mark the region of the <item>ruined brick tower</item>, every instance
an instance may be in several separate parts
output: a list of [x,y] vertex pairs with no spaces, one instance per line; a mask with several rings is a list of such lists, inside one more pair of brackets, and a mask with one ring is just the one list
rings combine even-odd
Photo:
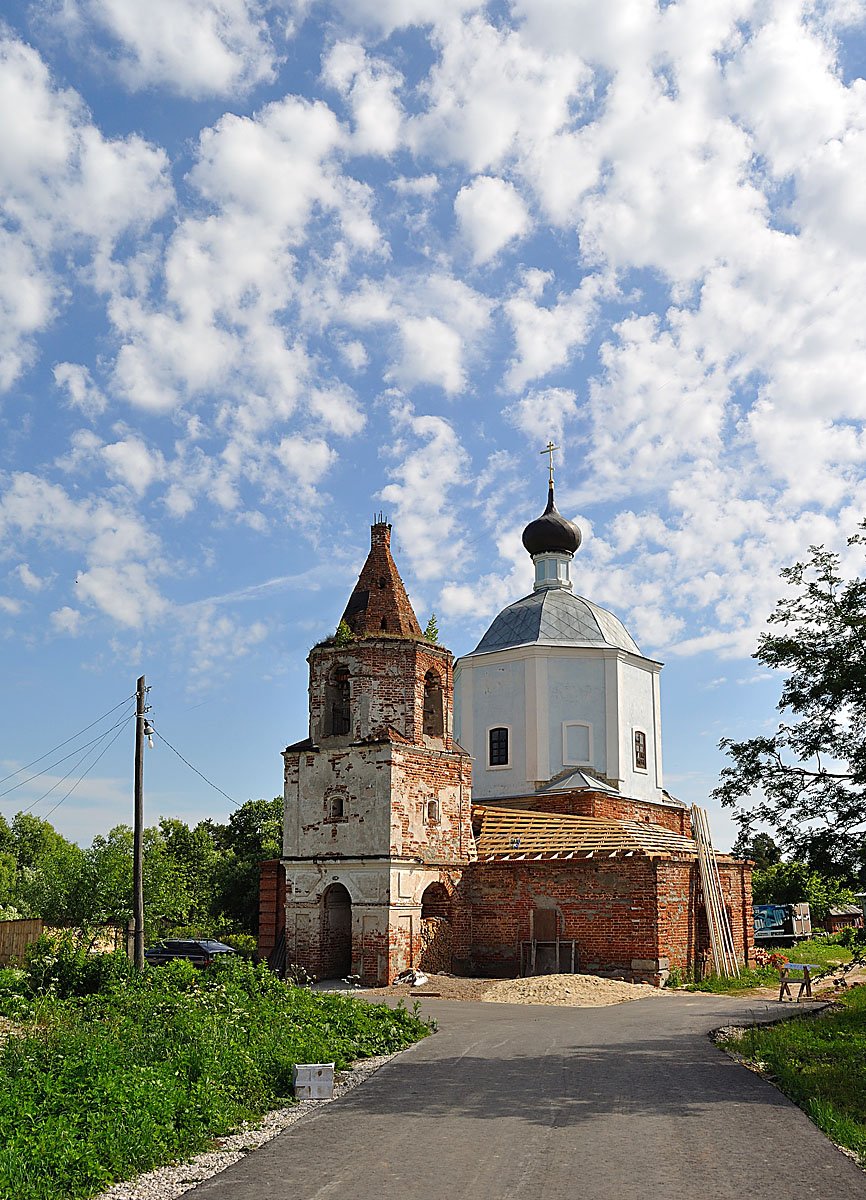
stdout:
[[[465,865],[475,857],[470,817],[471,760],[452,738],[453,658],[448,650],[425,640],[390,552],[390,526],[381,519],[372,526],[370,551],[342,618],[352,636],[335,636],[314,647],[309,656],[309,738],[284,750],[285,816],[282,865],[285,871],[285,959],[324,979],[356,974],[367,984],[385,984],[410,965],[450,970],[452,939],[460,938],[461,915],[453,893]],[[282,918],[282,887],[274,887],[275,937]]]

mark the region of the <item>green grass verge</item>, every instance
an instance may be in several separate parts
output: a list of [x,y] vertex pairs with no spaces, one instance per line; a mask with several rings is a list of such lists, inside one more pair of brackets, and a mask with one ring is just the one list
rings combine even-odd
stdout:
[[408,1011],[367,1004],[346,996],[318,994],[285,985],[265,968],[237,960],[198,974],[188,963],[176,963],[135,975],[121,967],[98,994],[61,996],[56,985],[28,995],[21,974],[6,972],[0,982],[0,1011],[18,1021],[31,1020],[23,1035],[10,1037],[0,1049],[0,1197],[17,1200],[77,1200],[95,1195],[113,1182],[205,1148],[218,1136],[290,1098],[294,1063],[335,1061],[339,1068],[354,1059],[398,1051],[427,1034],[430,1029]]
[[793,1019],[771,1027],[753,1027],[723,1040],[721,1044],[760,1064],[784,1093],[802,1108],[820,1129],[836,1142],[857,1154],[862,1165],[866,1165],[866,985],[850,990],[841,1000],[842,1011],[805,1019]]
[[[779,987],[779,974],[776,968],[767,966],[742,970],[740,976],[731,978],[710,975],[697,982],[686,978],[682,983],[685,990],[727,994],[740,992],[759,987]],[[850,962],[854,952],[849,948],[821,938],[805,940],[792,948],[780,949],[792,962],[816,964],[821,971],[813,973],[813,978],[842,964]],[[791,986],[798,985],[799,972],[791,976]]]

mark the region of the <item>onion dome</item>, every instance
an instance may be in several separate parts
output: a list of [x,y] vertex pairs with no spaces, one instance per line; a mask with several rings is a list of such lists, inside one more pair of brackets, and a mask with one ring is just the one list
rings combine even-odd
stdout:
[[522,534],[523,545],[531,556],[548,553],[561,553],[574,554],[580,545],[582,539],[580,530],[576,525],[563,517],[556,508],[554,500],[554,488],[551,480],[547,506],[541,516],[527,525]]

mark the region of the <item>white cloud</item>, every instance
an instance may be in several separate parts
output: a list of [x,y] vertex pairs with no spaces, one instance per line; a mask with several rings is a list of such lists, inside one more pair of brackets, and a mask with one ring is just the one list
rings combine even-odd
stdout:
[[75,637],[81,632],[82,618],[81,612],[68,606],[64,606],[50,614],[51,625],[57,633]]
[[0,611],[10,616],[14,616],[19,615],[22,610],[22,606],[20,602],[10,597],[0,594]]
[[80,574],[77,581],[77,592],[83,599],[91,602],[105,614],[124,627],[143,627],[167,613],[169,604],[156,587],[146,564],[138,562],[124,562],[112,565],[95,565]]
[[459,332],[435,316],[420,317],[405,317],[399,324],[399,354],[396,361],[386,374],[386,378],[406,388],[427,384],[439,386],[447,393],[454,395],[465,387],[465,374],[463,368],[463,344]]
[[289,472],[293,480],[305,487],[310,488],[317,485],[336,459],[336,452],[321,438],[304,438],[300,436],[293,436],[282,439],[276,449],[276,456],[279,461]]
[[575,350],[588,340],[597,319],[601,299],[612,287],[602,276],[595,274],[587,275],[573,292],[558,294],[554,305],[538,303],[543,287],[549,280],[547,275],[537,272],[524,277],[523,285],[504,305],[515,341],[515,353],[505,377],[506,386],[517,391],[531,381],[544,376],[568,363]]
[[35,573],[27,563],[20,563],[16,572],[22,584],[28,591],[37,592],[43,589],[49,581]]
[[356,42],[339,41],[333,46],[323,61],[322,75],[326,83],[340,93],[349,105],[353,119],[353,148],[357,153],[387,156],[397,149],[401,140],[403,113],[397,94],[403,81],[402,76],[385,61],[369,57],[362,45]]
[[56,385],[66,391],[70,404],[79,409],[87,416],[94,418],[104,412],[107,405],[106,397],[95,383],[88,368],[84,365],[67,362],[62,362],[54,365],[53,372]]
[[165,476],[165,463],[161,453],[150,450],[139,437],[129,436],[117,442],[104,446],[101,452],[108,475],[129,488],[139,496],[143,495],[154,482]]
[[307,400],[311,414],[325,424],[327,428],[338,435],[351,436],[360,433],[366,422],[365,415],[359,406],[358,398],[349,387],[343,384],[333,384],[332,386],[314,389]]
[[110,253],[117,239],[127,232],[144,229],[165,212],[172,196],[165,153],[133,133],[124,138],[106,139],[95,126],[76,92],[55,87],[45,63],[35,50],[0,29],[0,213],[8,227],[0,233],[4,269],[0,287],[0,390],[11,386],[35,355],[34,335],[42,331],[55,316],[64,294],[52,255],[75,246],[99,257]]
[[541,444],[551,439],[558,443],[564,442],[566,426],[577,418],[578,410],[577,399],[574,392],[559,387],[529,392],[519,401],[505,410],[504,415],[529,438]]
[[262,18],[263,5],[252,0],[148,0],[146,7],[135,0],[64,0],[61,22],[81,47],[92,46],[92,32],[98,29],[108,34],[121,50],[108,59],[129,87],[137,89],[160,85],[192,98],[234,95],[273,79],[278,60],[265,22]]
[[502,179],[486,176],[479,176],[459,190],[453,205],[460,229],[471,250],[473,261],[476,265],[488,262],[513,240],[526,235],[530,226],[530,218],[522,199],[513,185]]
[[382,502],[394,508],[402,553],[410,562],[417,577],[422,580],[440,578],[462,554],[462,541],[458,532],[458,523],[451,496],[452,490],[463,482],[468,458],[452,425],[441,417],[430,415],[416,415],[411,406],[395,398],[391,410],[396,439],[387,449],[389,457],[398,461],[391,471],[395,480],[380,491]]

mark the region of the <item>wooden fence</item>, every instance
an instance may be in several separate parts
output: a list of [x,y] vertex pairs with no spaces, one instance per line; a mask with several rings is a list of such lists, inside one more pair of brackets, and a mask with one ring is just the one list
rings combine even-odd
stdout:
[[38,939],[45,927],[42,919],[18,919],[0,921],[0,966],[6,966],[23,959],[26,948]]
[[[42,919],[16,919],[0,921],[0,967],[23,961],[26,948],[40,937],[43,932],[50,934],[69,933],[68,929],[47,926]],[[99,952],[107,952],[123,949],[129,939],[123,927],[108,925],[86,934],[86,943],[89,950]],[[81,934],[80,930],[72,930],[77,934]]]

